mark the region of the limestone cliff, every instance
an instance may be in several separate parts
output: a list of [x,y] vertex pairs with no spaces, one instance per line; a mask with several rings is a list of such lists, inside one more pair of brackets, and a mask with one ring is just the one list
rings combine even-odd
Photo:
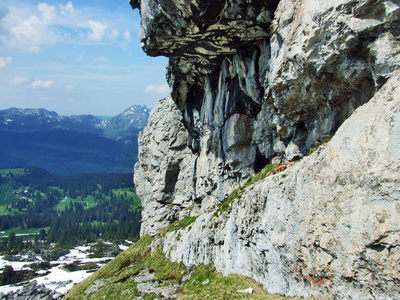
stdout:
[[[169,57],[167,76],[172,91],[171,97],[161,100],[153,110],[147,127],[141,135],[139,161],[135,168],[135,182],[144,207],[142,233],[156,234],[165,226],[188,215],[200,215],[191,228],[167,235],[161,242],[173,261],[182,261],[187,265],[212,262],[225,274],[233,272],[248,275],[260,282],[270,291],[293,295],[333,295],[339,297],[396,298],[400,292],[399,248],[400,180],[399,74],[394,74],[400,67],[400,1],[394,0],[283,0],[279,1],[231,0],[184,1],[172,0],[131,0],[132,7],[140,9],[142,20],[141,40],[144,50],[150,55],[164,55]],[[215,214],[218,205],[231,193],[266,165],[272,163],[285,163],[300,159],[325,138],[334,135],[329,144],[282,173],[271,176],[245,190],[241,198],[232,202],[231,209]]]

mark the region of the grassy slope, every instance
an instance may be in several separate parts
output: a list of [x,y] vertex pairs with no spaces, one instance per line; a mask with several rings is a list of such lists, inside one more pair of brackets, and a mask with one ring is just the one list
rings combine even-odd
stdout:
[[[243,276],[233,274],[225,277],[221,274],[215,272],[213,265],[201,265],[196,267],[188,268],[181,264],[170,262],[165,256],[159,247],[151,254],[150,244],[153,240],[151,236],[146,235],[134,245],[119,255],[112,261],[82,282],[74,286],[67,295],[65,299],[121,299],[122,294],[124,299],[132,299],[141,295],[136,288],[137,284],[133,279],[141,270],[148,268],[151,273],[154,272],[157,280],[163,283],[170,282],[181,284],[177,292],[180,299],[290,299],[279,295],[272,295],[263,290],[262,286],[256,283],[253,279]],[[98,280],[104,280],[104,284],[95,292],[87,294],[84,292]],[[251,287],[255,290],[252,295],[241,294],[237,293],[237,290],[249,288],[247,287]],[[143,299],[151,299],[158,296],[154,294],[148,294]],[[190,279],[184,282],[181,281],[187,274],[191,274]],[[210,284],[203,285],[203,282],[208,279]]]

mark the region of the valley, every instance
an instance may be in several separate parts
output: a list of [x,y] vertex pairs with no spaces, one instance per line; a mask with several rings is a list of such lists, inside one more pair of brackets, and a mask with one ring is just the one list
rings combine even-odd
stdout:
[[[139,199],[136,195],[131,174],[82,174],[66,176],[55,175],[37,167],[8,169],[0,170],[0,229],[4,235],[0,243],[0,251],[22,250],[38,242],[54,243],[60,246],[74,246],[79,243],[86,242],[94,242],[101,238],[106,240],[121,241],[127,239],[137,240],[139,233],[141,208]],[[11,245],[10,234],[15,234],[15,240]]]
[[83,280],[92,272],[98,269],[139,238],[141,211],[140,201],[135,192],[131,174],[83,174],[64,176],[56,175],[36,167],[26,167],[28,168],[0,169],[0,286],[0,292],[15,292],[22,288],[19,282],[33,281],[64,293],[76,282]]

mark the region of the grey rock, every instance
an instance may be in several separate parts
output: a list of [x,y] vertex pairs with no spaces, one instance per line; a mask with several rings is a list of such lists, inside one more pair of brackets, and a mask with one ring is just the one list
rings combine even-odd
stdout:
[[146,282],[142,282],[138,283],[137,288],[137,290],[142,294],[158,293],[157,287],[159,284],[159,282],[157,281],[144,281]]
[[241,290],[237,290],[238,293],[245,294],[252,294],[253,292],[253,290],[250,286],[249,288]]
[[[400,66],[400,45],[398,41],[400,14],[399,3],[387,0],[331,1],[304,0],[300,1],[285,0],[279,1],[245,1],[233,0],[205,2],[157,1],[133,1],[135,7],[139,5],[142,18],[142,39],[145,51],[152,55],[165,55],[170,57],[168,76],[174,102],[164,99],[153,109],[152,120],[139,139],[141,152],[135,171],[135,182],[144,205],[142,234],[148,232],[153,235],[167,225],[182,217],[212,210],[235,189],[242,185],[264,165],[274,162],[287,162],[301,158],[313,147],[319,145],[325,137],[333,135],[339,126],[361,105],[367,102]],[[207,18],[211,8],[220,17],[212,19]],[[220,38],[220,46],[211,46]]]
[[66,255],[70,253],[70,250],[66,249],[54,249],[52,250],[42,250],[41,253],[43,260],[48,261],[56,261],[61,257]]
[[176,299],[176,291],[179,286],[176,284],[172,283],[169,285],[165,285],[159,288],[160,282],[154,280],[155,276],[154,273],[149,273],[149,271],[146,267],[146,269],[140,271],[140,272],[136,277],[135,275],[134,281],[138,283],[136,288],[142,295],[154,293],[156,294],[160,294],[166,299]]
[[38,285],[35,279],[34,280],[23,284],[21,289],[14,292],[8,292],[10,293],[0,295],[0,299],[9,300],[13,299],[24,300],[39,300],[43,299],[50,300],[63,299],[64,295],[46,288],[43,284]]
[[206,279],[206,280],[202,282],[203,287],[204,286],[209,284],[210,280],[208,279]]
[[181,261],[188,266],[213,263],[219,271],[226,275],[233,273],[249,276],[257,280],[271,293],[279,293],[291,296],[329,296],[339,299],[398,299],[400,288],[397,282],[400,275],[399,261],[400,255],[399,222],[400,202],[400,72],[397,72],[368,103],[359,108],[340,128],[329,143],[283,172],[269,177],[245,190],[240,200],[234,202],[231,210],[218,217],[210,213],[201,214],[192,226],[181,231],[168,233],[163,239],[163,249],[172,261]]
[[143,207],[147,207],[142,214],[142,221],[141,234],[148,233],[153,235],[157,233],[164,227],[176,220],[181,216],[180,211],[191,205],[193,187],[189,183],[193,182],[193,168],[195,157],[188,146],[188,134],[182,121],[182,114],[176,107],[175,103],[169,97],[159,101],[155,107],[151,111],[147,127],[139,134],[139,141],[140,145],[138,162],[135,166],[135,175],[134,180],[137,187],[137,193],[141,199]]
[[92,285],[84,291],[85,294],[89,294],[95,292],[104,285],[104,281],[103,279],[99,279],[99,280],[94,281]]
[[151,281],[155,278],[155,274],[154,273],[150,273],[148,269],[144,269],[143,271],[142,269],[138,275],[134,277],[134,281],[138,283],[144,282],[147,281]]

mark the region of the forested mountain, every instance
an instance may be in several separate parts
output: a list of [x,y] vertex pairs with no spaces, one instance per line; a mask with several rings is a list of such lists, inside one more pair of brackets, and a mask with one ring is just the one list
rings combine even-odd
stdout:
[[0,170],[0,229],[5,235],[0,244],[0,251],[15,250],[29,246],[30,242],[24,244],[21,237],[18,242],[11,237],[15,237],[15,232],[22,233],[32,233],[33,235],[25,237],[27,242],[39,239],[48,243],[53,243],[63,247],[68,247],[84,242],[94,242],[100,239],[111,241],[135,240],[139,237],[141,207],[133,186],[131,174],[83,174],[67,176],[54,175],[40,168],[32,167],[18,169]]
[[119,115],[106,119],[98,118],[91,115],[65,116],[60,116],[55,112],[51,112],[44,109],[24,109],[12,108],[0,111],[0,162],[0,168],[4,168],[20,166],[37,166],[56,174],[64,175],[82,173],[132,173],[137,157],[138,150],[137,141],[138,134],[146,124],[150,110],[143,105],[137,105],[129,108]]

